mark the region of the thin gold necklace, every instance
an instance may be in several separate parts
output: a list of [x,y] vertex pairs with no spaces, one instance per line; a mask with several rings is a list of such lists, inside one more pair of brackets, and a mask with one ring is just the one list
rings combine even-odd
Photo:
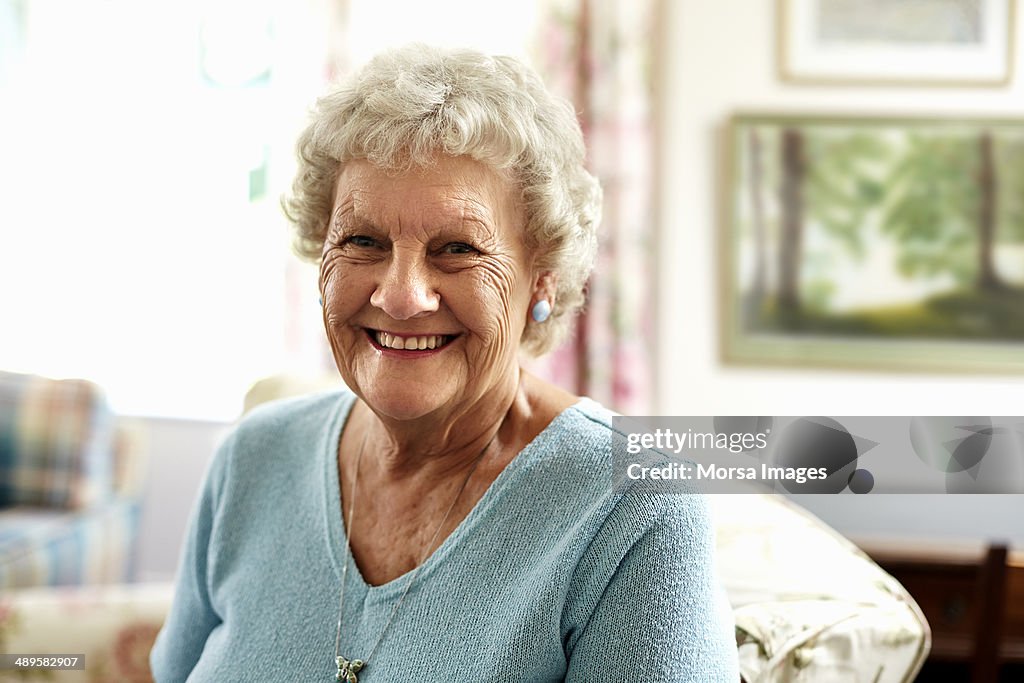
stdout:
[[498,434],[496,430],[474,461],[453,500],[428,544],[421,560],[407,584],[384,626],[367,656],[363,659],[348,659],[340,656],[339,652],[341,627],[347,572],[351,555],[351,535],[356,488],[360,463],[367,437],[365,432],[356,460],[351,490],[348,519],[346,526],[346,555],[342,570],[342,574],[335,647],[335,661],[337,668],[336,681],[344,683],[358,683],[357,673],[365,668],[377,649],[428,558],[432,548],[473,474]]

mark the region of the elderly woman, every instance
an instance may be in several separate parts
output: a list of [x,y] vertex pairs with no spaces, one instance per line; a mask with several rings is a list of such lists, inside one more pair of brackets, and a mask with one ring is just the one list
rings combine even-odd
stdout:
[[188,533],[172,609],[151,657],[156,681],[549,682],[738,680],[731,615],[714,578],[712,533],[704,501],[697,495],[666,495],[612,487],[611,414],[594,401],[569,394],[523,371],[520,352],[542,353],[559,342],[578,307],[594,255],[600,188],[583,167],[584,143],[571,106],[549,94],[536,75],[514,59],[414,46],[377,57],[340,89],[320,99],[299,144],[300,168],[285,210],[298,227],[300,252],[319,263],[324,326],[347,391],[277,403],[250,414],[225,442],[210,465]]

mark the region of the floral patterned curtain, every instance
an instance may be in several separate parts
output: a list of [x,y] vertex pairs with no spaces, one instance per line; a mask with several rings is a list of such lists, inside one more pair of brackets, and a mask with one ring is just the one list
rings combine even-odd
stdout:
[[651,251],[653,209],[652,192],[652,80],[654,0],[545,0],[537,40],[537,62],[549,87],[574,102],[587,141],[589,167],[599,178],[605,194],[598,263],[589,284],[588,303],[571,341],[536,364],[533,369],[561,385],[590,396],[623,413],[642,414],[650,410],[651,390],[653,261]]

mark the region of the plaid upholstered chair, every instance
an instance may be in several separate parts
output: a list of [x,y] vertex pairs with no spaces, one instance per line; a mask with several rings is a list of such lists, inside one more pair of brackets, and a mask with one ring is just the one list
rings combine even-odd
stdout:
[[114,416],[97,385],[81,380],[55,380],[35,376],[0,372],[0,589],[53,585],[78,585],[124,581],[131,578],[140,505],[139,455],[126,445],[130,442],[117,428]]

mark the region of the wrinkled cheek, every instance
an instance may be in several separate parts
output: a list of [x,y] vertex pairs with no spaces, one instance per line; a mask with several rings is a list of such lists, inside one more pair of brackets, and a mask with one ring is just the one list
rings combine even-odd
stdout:
[[337,260],[325,260],[320,270],[320,287],[323,304],[323,320],[326,334],[336,358],[347,351],[347,347],[352,345],[352,340],[346,338],[346,333],[351,332],[348,323],[350,313],[353,309],[351,302],[345,300],[346,293],[352,288],[346,288],[343,284],[342,271],[337,266]]
[[321,268],[319,285],[323,310],[323,320],[328,337],[333,339],[332,328],[337,324],[336,313],[338,300],[336,282],[337,270],[332,262],[325,261]]
[[[352,326],[347,317],[326,311],[324,317],[324,323],[325,333],[337,368],[343,380],[351,387],[360,385],[359,378],[362,374],[368,371],[366,364],[372,360],[367,358],[368,344],[364,338],[362,330]],[[363,342],[367,345],[361,352],[360,346]]]
[[512,288],[492,282],[483,285],[487,292],[487,300],[494,302],[489,311],[490,317],[484,323],[484,332],[481,336],[485,337],[487,361],[495,362],[510,355],[514,355],[521,332],[517,324],[517,317],[516,310],[512,296]]
[[330,295],[335,294],[336,285],[340,272],[336,259],[325,258],[320,267],[319,280],[319,288],[326,304]]
[[345,278],[345,269],[336,260],[325,264],[321,269],[320,280],[320,286],[326,313],[331,316],[339,316],[346,315],[359,307],[352,300],[358,293],[358,288],[352,280],[351,274]]

